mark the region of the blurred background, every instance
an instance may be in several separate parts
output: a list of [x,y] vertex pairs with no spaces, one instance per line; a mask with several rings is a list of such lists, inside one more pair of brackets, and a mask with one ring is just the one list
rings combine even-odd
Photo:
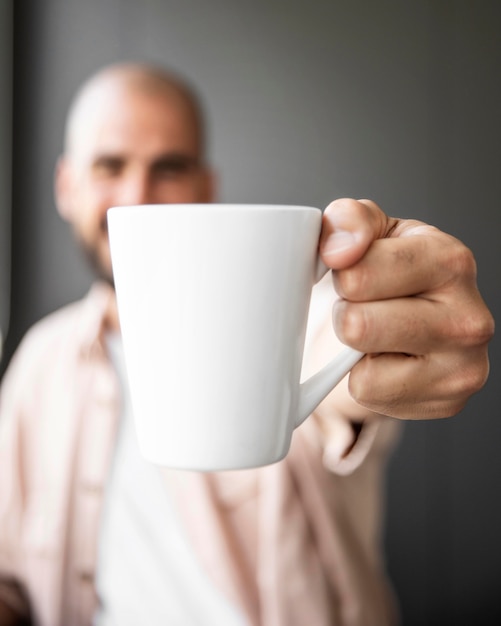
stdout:
[[[320,207],[339,196],[374,198],[389,214],[426,220],[462,239],[477,255],[480,288],[496,319],[501,314],[501,209],[501,3],[497,0],[379,0],[375,2],[356,0],[73,0],[0,0],[0,326],[5,340],[0,376],[24,332],[36,319],[85,293],[92,279],[53,203],[52,180],[54,165],[62,146],[64,116],[75,90],[87,76],[104,64],[121,60],[154,60],[185,73],[198,87],[206,103],[211,130],[211,157],[220,175],[222,201],[308,204]],[[501,624],[500,562],[501,500],[500,338],[492,342],[490,382],[455,419],[406,425],[402,441],[389,466],[387,521],[385,539],[389,571],[400,599],[405,626]]]

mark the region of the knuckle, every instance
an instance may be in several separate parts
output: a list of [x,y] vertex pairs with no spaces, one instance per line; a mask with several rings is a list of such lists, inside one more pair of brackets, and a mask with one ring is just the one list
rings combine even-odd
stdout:
[[460,352],[450,353],[446,356],[446,361],[443,360],[441,370],[442,374],[441,378],[437,381],[437,398],[451,405],[464,405],[469,397],[481,390],[485,384],[489,375],[489,358],[486,349],[482,348],[475,348],[477,349]]
[[485,345],[491,340],[494,334],[494,321],[491,315],[484,314],[482,315],[476,315],[471,318],[467,328],[468,333],[472,343],[475,345]]
[[462,375],[458,377],[457,388],[457,396],[462,397],[465,399],[478,392],[484,387],[489,373],[489,365],[487,359],[483,359],[470,368],[464,368]]
[[452,327],[454,339],[462,345],[473,347],[486,345],[492,338],[494,334],[494,320],[489,311],[483,306],[481,311],[477,310],[463,313]]
[[480,365],[473,371],[465,382],[465,390],[468,395],[472,395],[480,391],[484,386],[487,380],[489,373],[489,365],[487,359],[482,366]]
[[467,279],[476,279],[477,268],[475,258],[472,251],[467,247],[459,242],[454,245],[452,252],[450,249],[447,257],[449,270],[454,277],[461,277]]

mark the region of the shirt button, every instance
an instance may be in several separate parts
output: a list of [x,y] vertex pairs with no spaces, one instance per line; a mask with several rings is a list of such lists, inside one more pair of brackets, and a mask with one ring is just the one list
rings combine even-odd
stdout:
[[80,582],[90,584],[88,583],[93,583],[94,579],[94,574],[92,571],[86,570],[79,570],[77,573],[78,579],[79,577]]

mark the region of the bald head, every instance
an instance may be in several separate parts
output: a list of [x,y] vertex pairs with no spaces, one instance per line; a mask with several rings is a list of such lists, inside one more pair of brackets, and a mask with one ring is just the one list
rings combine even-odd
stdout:
[[76,238],[99,275],[111,282],[112,276],[106,215],[109,207],[129,205],[212,202],[214,195],[214,178],[205,155],[203,118],[199,101],[191,87],[182,78],[151,65],[121,64],[105,68],[89,79],[78,92],[69,111],[66,128],[65,151],[58,162],[55,179],[56,202],[60,215],[71,224]]
[[81,136],[106,106],[120,98],[126,98],[133,93],[156,98],[162,98],[171,103],[184,109],[197,138],[200,158],[204,160],[206,151],[205,122],[201,102],[193,87],[185,79],[174,73],[152,64],[124,63],[105,67],[87,80],[78,91],[70,107],[65,128],[65,153],[70,154],[77,149]]

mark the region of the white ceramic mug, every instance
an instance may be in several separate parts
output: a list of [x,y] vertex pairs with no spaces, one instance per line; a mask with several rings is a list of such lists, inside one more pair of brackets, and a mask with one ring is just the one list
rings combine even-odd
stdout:
[[266,205],[194,204],[115,207],[107,211],[112,262],[131,398],[140,451],[146,459],[163,466],[204,471],[255,467],[276,462],[288,453],[292,433],[363,355],[348,348],[313,377],[300,384],[306,325],[312,286],[326,270],[319,260],[317,251],[322,211],[311,207]]

